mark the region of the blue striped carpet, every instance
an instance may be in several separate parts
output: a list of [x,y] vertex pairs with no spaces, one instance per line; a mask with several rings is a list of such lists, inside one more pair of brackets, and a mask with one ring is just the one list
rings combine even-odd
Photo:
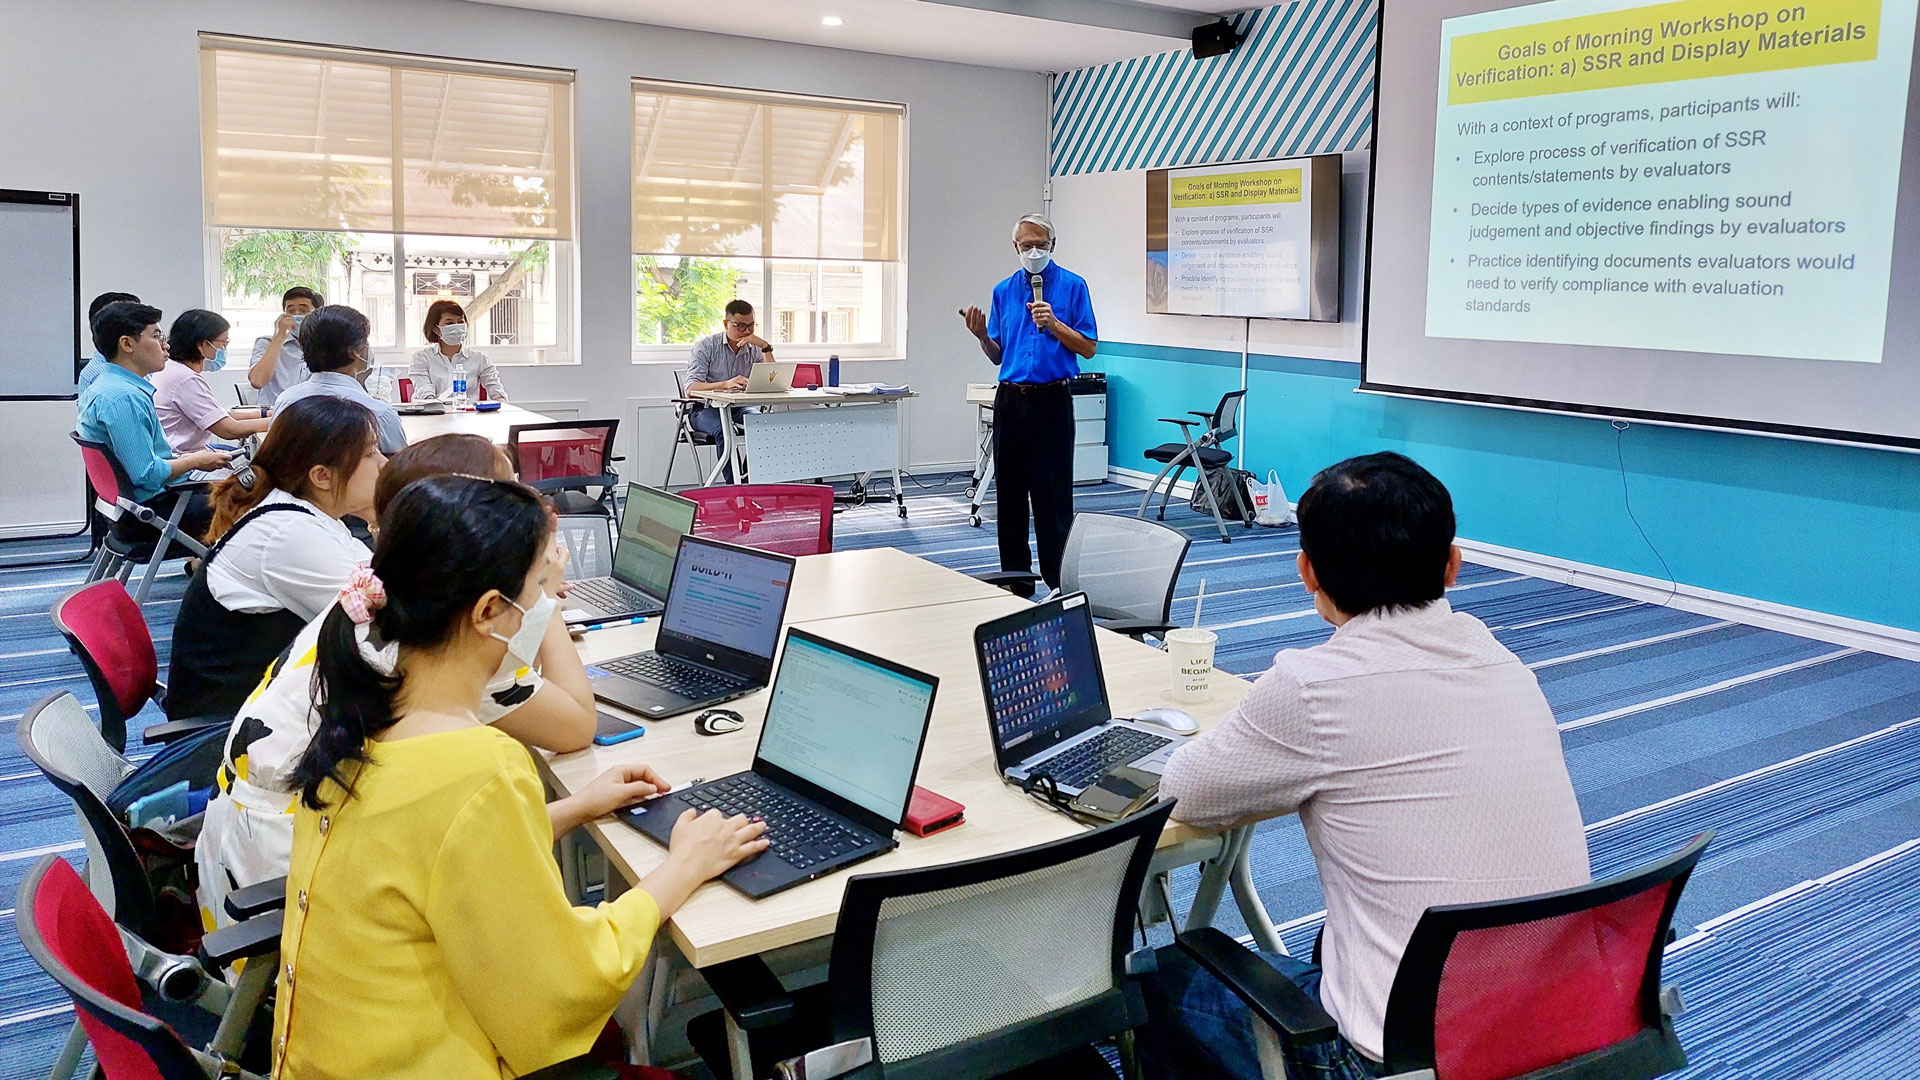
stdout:
[[[1693,1064],[1685,1075],[1737,1078],[1918,1076],[1920,934],[1920,665],[1469,564],[1449,598],[1481,619],[1536,672],[1559,720],[1598,875],[1626,869],[1671,850],[1707,826],[1720,830],[1679,907],[1682,940],[1669,951],[1669,979],[1681,984],[1691,1009],[1679,1026]],[[22,759],[11,733],[19,713],[47,693],[69,688],[91,703],[85,679],[44,615],[53,597],[81,577],[82,569],[7,566],[9,545],[0,545],[0,1080],[43,1074],[71,1019],[59,996],[25,957],[11,928],[13,893],[26,868],[46,849],[81,858],[68,804]],[[1175,618],[1190,619],[1201,579],[1207,581],[1202,624],[1220,633],[1219,664],[1238,675],[1257,676],[1277,649],[1317,644],[1330,634],[1299,585],[1293,529],[1234,531],[1235,542],[1222,545],[1210,522],[1181,507],[1167,519],[1195,539],[1176,597]],[[998,568],[992,525],[970,528],[956,482],[913,492],[907,522],[885,508],[855,508],[837,520],[837,547],[896,546],[964,571]],[[1298,822],[1282,818],[1257,830],[1255,882],[1293,952],[1309,949],[1324,903]],[[1132,512],[1139,494],[1108,484],[1078,490],[1082,512]],[[162,654],[183,581],[164,578],[147,608]],[[1232,933],[1245,931],[1229,903],[1221,922]],[[1176,881],[1176,901],[1190,898],[1193,876]]]

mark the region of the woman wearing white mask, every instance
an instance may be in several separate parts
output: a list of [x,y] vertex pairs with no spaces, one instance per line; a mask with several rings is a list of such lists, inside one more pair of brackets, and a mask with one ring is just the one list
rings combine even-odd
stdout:
[[169,332],[167,365],[152,377],[155,407],[168,443],[177,455],[204,449],[214,437],[231,444],[267,429],[268,423],[258,408],[226,409],[219,405],[204,373],[224,368],[231,324],[224,317],[212,311],[193,309],[178,315]]
[[413,384],[415,397],[444,399],[450,395],[455,364],[464,364],[470,400],[478,401],[479,388],[484,388],[490,401],[506,402],[507,394],[496,366],[484,353],[468,347],[469,326],[464,308],[453,300],[437,300],[428,307],[423,330],[429,345],[413,355],[408,375]]
[[[228,891],[287,874],[293,827],[291,773],[313,739],[319,720],[312,675],[321,628],[333,604],[305,626],[237,716],[229,732],[218,780],[222,794],[210,803],[195,851],[200,881],[198,900],[204,918],[225,926],[224,897]],[[479,721],[525,744],[560,754],[588,747],[597,722],[590,683],[562,620],[553,619],[566,561],[564,547],[557,543],[538,573],[543,597],[530,605],[480,703]],[[374,488],[374,511],[380,517],[404,488],[425,477],[454,474],[508,481],[513,476],[502,452],[482,436],[448,434],[414,444],[387,462]],[[557,823],[583,813],[586,821],[636,800],[637,771],[615,769],[553,812]]]

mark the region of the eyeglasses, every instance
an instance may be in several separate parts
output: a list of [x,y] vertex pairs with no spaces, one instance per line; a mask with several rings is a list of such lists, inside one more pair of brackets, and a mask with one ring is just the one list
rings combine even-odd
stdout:
[[1052,241],[1039,241],[1037,242],[1028,242],[1017,245],[1018,250],[1022,253],[1033,251],[1051,251],[1053,246]]
[[727,325],[733,329],[743,332],[750,332],[755,329],[757,323],[753,321],[742,322],[730,320]]

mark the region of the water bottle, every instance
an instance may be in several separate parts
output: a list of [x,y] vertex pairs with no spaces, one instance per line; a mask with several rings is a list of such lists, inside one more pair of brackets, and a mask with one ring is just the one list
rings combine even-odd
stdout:
[[827,377],[827,385],[834,387],[839,386],[839,371],[840,359],[836,353],[829,357]]
[[467,392],[467,374],[463,359],[456,358],[453,368],[451,387],[451,405],[454,409],[463,410],[468,407]]

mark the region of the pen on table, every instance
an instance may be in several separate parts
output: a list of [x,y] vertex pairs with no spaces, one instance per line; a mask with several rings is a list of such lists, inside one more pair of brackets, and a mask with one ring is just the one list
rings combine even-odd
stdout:
[[647,616],[636,616],[631,618],[585,624],[580,628],[584,631],[590,631],[642,624],[647,621]]

